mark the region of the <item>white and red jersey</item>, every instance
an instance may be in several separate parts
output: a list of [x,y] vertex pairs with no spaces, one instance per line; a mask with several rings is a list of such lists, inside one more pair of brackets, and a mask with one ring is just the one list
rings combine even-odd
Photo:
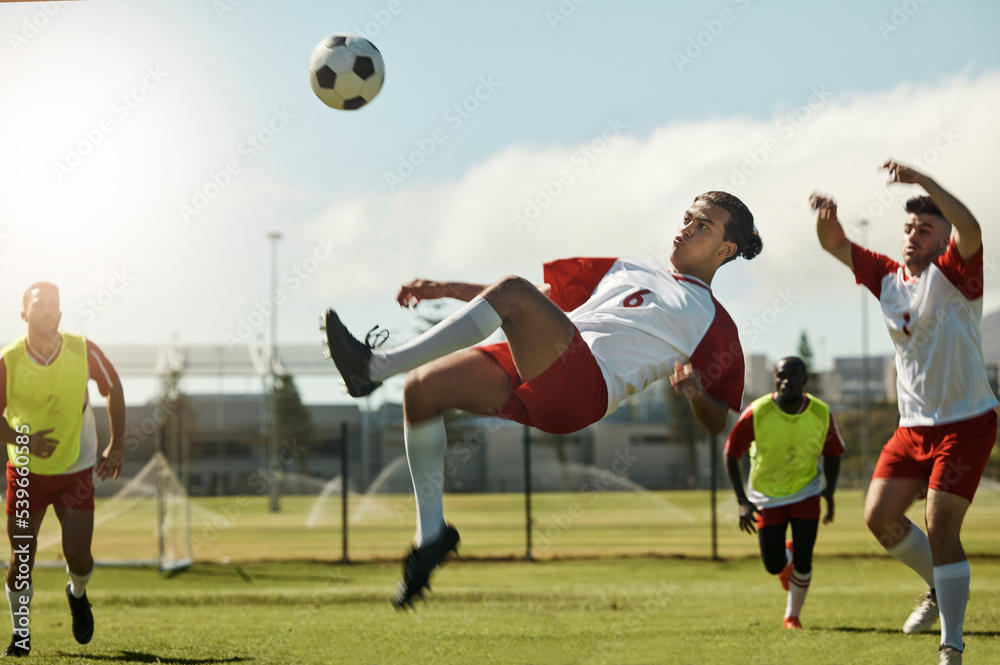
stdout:
[[885,256],[852,244],[852,261],[857,283],[865,285],[879,300],[888,330],[896,351],[897,388],[901,427],[938,425],[965,420],[982,414],[996,407],[998,402],[989,385],[982,351],[980,326],[983,306],[983,247],[966,260],[962,260],[953,238],[946,251],[918,276],[909,277],[903,266]]
[[608,414],[614,411],[625,398],[644,389],[653,382],[673,374],[675,362],[690,363],[699,371],[705,391],[737,411],[741,410],[744,385],[744,358],[735,323],[714,297],[709,286],[697,278],[668,271],[652,261],[629,258],[572,258],[547,263],[544,267],[544,281],[551,286],[550,298],[568,314],[592,352],[604,376],[608,391]]
[[[80,406],[83,420],[80,437],[80,454],[77,461],[58,475],[72,474],[96,465],[98,447],[95,416],[88,395]],[[113,387],[119,383],[119,378],[114,368],[99,347],[89,340],[86,341],[89,380],[96,381],[100,395],[107,397]],[[0,392],[0,414],[3,414],[7,406],[7,367],[2,356],[0,356],[0,386],[5,387]],[[38,356],[30,346],[26,349],[31,360],[40,365],[47,364],[46,359]],[[49,365],[59,356],[58,352],[55,357],[48,359]]]

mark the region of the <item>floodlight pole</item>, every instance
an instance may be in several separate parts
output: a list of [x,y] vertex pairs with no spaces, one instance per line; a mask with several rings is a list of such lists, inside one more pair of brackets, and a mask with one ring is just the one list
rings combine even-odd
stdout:
[[277,232],[270,232],[267,237],[271,240],[271,281],[269,297],[271,308],[268,350],[268,371],[269,383],[268,406],[268,463],[270,482],[270,512],[280,512],[280,484],[282,477],[278,460],[279,436],[276,387],[277,383],[276,367],[277,363],[277,302],[278,242],[283,236]]

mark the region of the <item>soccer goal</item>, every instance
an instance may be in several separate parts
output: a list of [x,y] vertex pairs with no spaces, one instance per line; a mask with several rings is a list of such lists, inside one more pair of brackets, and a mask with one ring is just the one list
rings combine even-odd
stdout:
[[[145,466],[110,497],[98,500],[95,510],[94,543],[93,549],[95,558],[100,565],[158,565],[161,571],[177,570],[191,565],[193,557],[190,503],[186,492],[163,454],[157,451]],[[39,539],[39,549],[43,559],[59,551],[59,532],[44,529]]]

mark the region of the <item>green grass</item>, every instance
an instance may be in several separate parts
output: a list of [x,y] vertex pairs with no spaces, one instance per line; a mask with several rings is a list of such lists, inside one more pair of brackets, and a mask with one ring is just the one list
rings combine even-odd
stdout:
[[[64,593],[65,574],[51,569],[37,571],[32,612],[33,662],[78,665],[84,663],[155,663],[186,665],[237,663],[270,664],[476,663],[703,664],[819,665],[935,663],[938,632],[906,637],[899,629],[921,587],[915,574],[882,556],[817,559],[814,580],[802,617],[805,630],[791,632],[780,629],[786,594],[756,559],[719,563],[672,559],[522,562],[452,562],[434,576],[435,595],[415,612],[394,612],[387,600],[400,572],[398,564],[331,565],[295,564],[199,565],[170,579],[145,569],[101,568],[95,573],[89,591],[97,623],[94,641],[85,647],[73,643]],[[966,621],[967,665],[1000,662],[1000,561],[973,560],[972,594]]]
[[[710,499],[707,491],[635,492],[605,492],[537,493],[533,498],[533,541],[535,558],[564,558],[653,555],[710,558]],[[195,561],[236,562],[305,560],[336,561],[341,559],[340,497],[317,502],[316,496],[283,496],[280,513],[269,512],[266,496],[193,498],[190,507]],[[522,494],[447,494],[444,515],[461,529],[464,555],[472,558],[523,558],[525,550],[525,508]],[[415,522],[414,498],[410,494],[352,497],[349,501],[350,560],[396,560],[412,540]],[[101,561],[157,560],[155,499],[103,500],[97,506],[94,554]],[[838,491],[835,524],[820,527],[817,554],[865,557],[880,550],[862,520],[863,495],[859,489]],[[981,489],[966,519],[962,539],[971,555],[1000,555],[1000,491]],[[719,555],[725,558],[756,556],[756,539],[738,531],[736,504],[729,490],[718,493]],[[50,514],[43,525],[39,560],[52,561],[61,558],[57,520]],[[923,502],[916,503],[909,515],[921,525]]]

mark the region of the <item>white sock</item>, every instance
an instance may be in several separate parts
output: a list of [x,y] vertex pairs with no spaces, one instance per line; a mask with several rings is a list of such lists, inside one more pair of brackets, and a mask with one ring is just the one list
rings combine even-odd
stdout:
[[786,546],[785,550],[786,558],[786,566],[792,564],[793,562],[793,552],[789,549]]
[[886,550],[893,556],[919,574],[927,584],[929,588],[934,588],[934,570],[932,553],[928,537],[917,525],[911,522],[909,531],[899,543]]
[[26,590],[12,590],[5,583],[5,588],[11,614],[12,624],[15,636],[21,638],[26,637],[29,633],[29,627],[28,614],[31,600],[33,596],[33,584],[30,584]]
[[798,617],[805,602],[806,596],[811,580],[812,572],[802,573],[793,568],[789,583],[789,591],[786,606],[785,618],[792,617]]
[[90,572],[83,576],[74,574],[67,565],[66,570],[70,578],[70,591],[75,598],[79,598],[83,596],[85,592],[86,586],[93,572],[94,568],[92,567]]
[[463,308],[416,338],[398,347],[383,351],[373,351],[369,367],[369,377],[375,381],[382,381],[389,377],[418,367],[430,361],[481,342],[499,328],[502,322],[500,317],[488,302],[480,296],[476,296]]
[[445,527],[443,511],[444,459],[447,447],[447,437],[443,417],[439,416],[428,421],[413,425],[404,422],[404,437],[406,452],[413,484],[417,510],[417,527],[415,540],[418,547],[437,539]]
[[942,643],[960,650],[964,649],[962,635],[970,584],[971,572],[968,560],[934,567],[934,583],[940,615]]

